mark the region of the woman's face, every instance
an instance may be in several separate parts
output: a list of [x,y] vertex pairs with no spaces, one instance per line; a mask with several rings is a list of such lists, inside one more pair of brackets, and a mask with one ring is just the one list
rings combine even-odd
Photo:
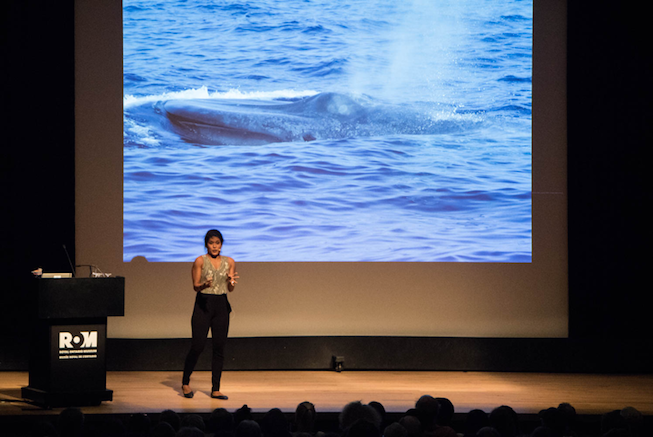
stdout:
[[221,250],[222,243],[218,237],[216,236],[212,236],[208,241],[206,246],[209,254],[214,257],[218,256]]

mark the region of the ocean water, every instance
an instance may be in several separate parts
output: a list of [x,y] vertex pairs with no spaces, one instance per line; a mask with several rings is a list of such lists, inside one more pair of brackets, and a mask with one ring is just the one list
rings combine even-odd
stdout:
[[531,262],[531,119],[532,1],[395,1],[273,0],[234,1],[182,0],[146,1],[124,0],[124,262],[141,255],[151,261],[190,261],[203,252],[203,236],[209,228],[219,228],[225,237],[223,252],[239,261],[400,261]]

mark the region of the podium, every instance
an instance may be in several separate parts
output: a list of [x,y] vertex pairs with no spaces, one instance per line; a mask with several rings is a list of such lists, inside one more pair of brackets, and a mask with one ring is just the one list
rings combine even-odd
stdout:
[[51,407],[98,405],[103,401],[111,401],[114,393],[106,388],[106,328],[108,316],[124,316],[124,277],[110,277],[106,278],[80,278],[36,279],[31,300],[33,307],[29,365],[29,386],[22,388],[22,397],[40,405]]

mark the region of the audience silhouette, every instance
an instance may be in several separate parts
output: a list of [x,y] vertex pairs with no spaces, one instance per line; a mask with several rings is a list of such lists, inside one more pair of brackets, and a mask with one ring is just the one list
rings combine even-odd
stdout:
[[[649,417],[645,417],[636,409],[631,407],[605,412],[594,430],[577,429],[577,417],[575,408],[567,403],[539,411],[540,424],[536,423],[526,430],[520,428],[519,416],[511,407],[503,405],[494,409],[488,414],[480,409],[474,409],[465,414],[454,414],[454,405],[449,399],[423,395],[417,400],[415,407],[400,415],[386,413],[384,406],[378,402],[364,404],[360,401],[353,401],[343,407],[338,417],[338,431],[334,431],[335,427],[321,430],[318,425],[328,423],[320,420],[313,403],[306,401],[298,404],[292,420],[278,408],[271,409],[258,420],[254,420],[250,409],[246,404],[232,413],[224,408],[215,409],[207,419],[197,413],[181,414],[169,409],[152,416],[138,413],[121,420],[117,418],[109,418],[104,421],[88,421],[79,408],[66,408],[51,420],[34,421],[31,426],[9,433],[0,426],[0,435],[12,437],[235,437],[641,437],[653,435]],[[389,417],[392,423],[385,423]]]

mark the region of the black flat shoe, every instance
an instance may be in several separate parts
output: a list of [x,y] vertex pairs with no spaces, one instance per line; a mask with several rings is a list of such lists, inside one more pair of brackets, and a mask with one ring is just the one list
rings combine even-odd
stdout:
[[185,398],[192,398],[194,397],[194,393],[195,392],[191,391],[188,393],[184,393],[183,386],[182,389],[182,393]]
[[213,394],[213,391],[211,394],[211,398],[213,398],[223,400],[227,400],[228,398],[228,396],[222,394],[216,395]]

